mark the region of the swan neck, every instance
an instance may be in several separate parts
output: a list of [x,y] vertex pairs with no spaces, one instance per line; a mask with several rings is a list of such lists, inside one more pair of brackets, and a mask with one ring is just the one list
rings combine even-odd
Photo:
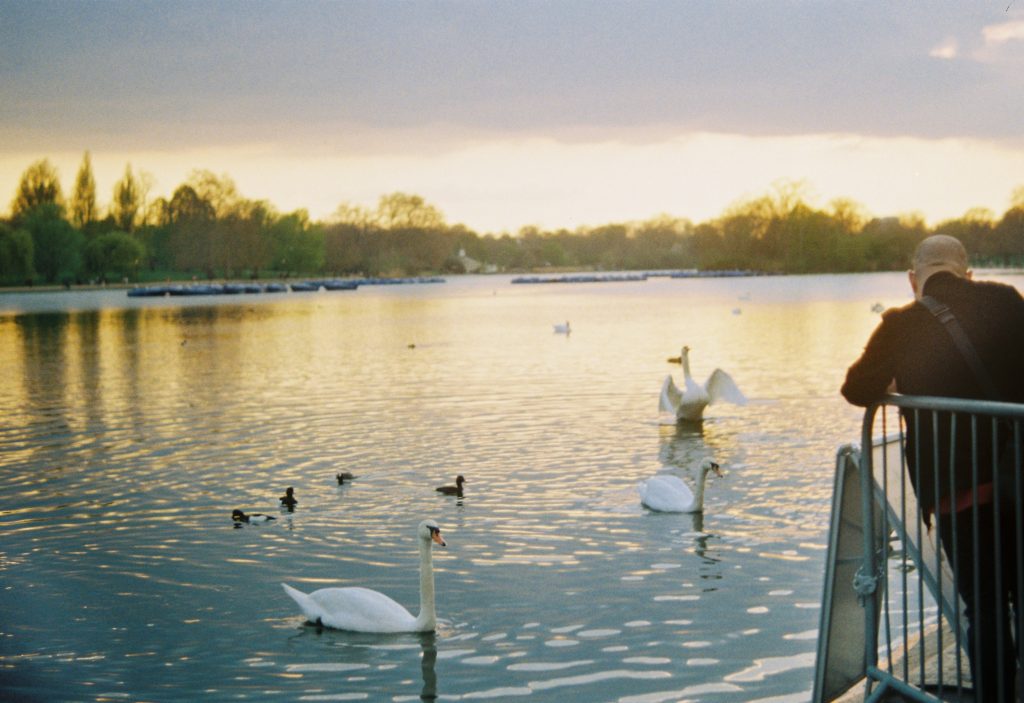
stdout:
[[420,610],[416,620],[418,630],[423,631],[434,630],[436,622],[434,579],[432,568],[432,551],[430,541],[421,539],[419,547],[420,553]]
[[691,378],[691,373],[689,360],[688,355],[688,350],[684,348],[681,353],[681,363],[683,368],[684,378],[688,379]]
[[702,470],[696,485],[696,489],[694,495],[694,512],[701,512],[703,508],[705,485],[707,479],[708,471]]

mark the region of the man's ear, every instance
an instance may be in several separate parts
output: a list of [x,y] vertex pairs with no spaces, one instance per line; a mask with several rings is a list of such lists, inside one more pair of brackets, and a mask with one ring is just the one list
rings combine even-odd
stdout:
[[915,298],[919,298],[917,287],[916,283],[917,283],[916,275],[914,270],[908,270],[908,279],[913,292]]

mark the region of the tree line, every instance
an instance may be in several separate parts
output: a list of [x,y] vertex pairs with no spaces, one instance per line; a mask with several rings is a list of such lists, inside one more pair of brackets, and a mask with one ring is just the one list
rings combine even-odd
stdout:
[[939,231],[961,238],[977,265],[1024,266],[1024,186],[1014,192],[1009,209],[1000,218],[981,208],[929,228],[921,215],[880,218],[868,216],[860,204],[840,198],[822,210],[807,204],[802,183],[778,183],[768,195],[738,203],[713,220],[701,223],[664,215],[643,221],[554,230],[524,227],[515,234],[477,233],[461,224],[449,225],[442,212],[419,196],[402,193],[383,195],[374,209],[343,202],[327,221],[312,221],[305,209],[281,214],[268,201],[243,198],[230,178],[198,169],[167,198],[148,198],[153,179],[127,165],[104,211],[98,205],[89,152],[85,152],[70,198],[64,197],[57,171],[46,158],[31,164],[22,175],[7,218],[0,221],[0,285],[162,280],[166,278],[284,278],[302,275],[367,276],[457,273],[475,269],[475,261],[494,271],[583,270],[744,269],[780,273],[808,273],[894,270],[905,268],[915,245],[924,237]]

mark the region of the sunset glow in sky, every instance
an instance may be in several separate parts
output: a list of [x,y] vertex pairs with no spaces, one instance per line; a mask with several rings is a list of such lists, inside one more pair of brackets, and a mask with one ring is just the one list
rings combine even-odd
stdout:
[[36,159],[50,158],[68,196],[84,152],[90,150],[101,207],[128,163],[153,177],[151,197],[168,196],[197,168],[232,177],[244,197],[267,200],[283,212],[306,207],[315,219],[327,218],[342,201],[373,207],[380,195],[398,191],[421,195],[448,218],[481,232],[517,231],[521,226],[568,227],[645,219],[662,213],[699,222],[716,217],[739,200],[768,194],[779,182],[803,182],[810,204],[824,208],[835,198],[851,198],[876,217],[921,212],[931,224],[981,206],[1000,216],[1024,180],[1024,5],[1001,3],[716,2],[575,0],[248,2],[93,2],[0,0],[0,211],[6,211],[23,171]]

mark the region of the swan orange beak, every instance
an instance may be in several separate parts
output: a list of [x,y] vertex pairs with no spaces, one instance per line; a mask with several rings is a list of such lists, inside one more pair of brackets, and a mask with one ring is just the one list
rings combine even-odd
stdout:
[[712,462],[711,465],[711,469],[716,475],[720,477],[724,475],[723,474],[720,469],[720,466],[716,463]]
[[441,535],[440,530],[431,530],[431,537],[432,541],[443,547],[446,547],[446,543]]

